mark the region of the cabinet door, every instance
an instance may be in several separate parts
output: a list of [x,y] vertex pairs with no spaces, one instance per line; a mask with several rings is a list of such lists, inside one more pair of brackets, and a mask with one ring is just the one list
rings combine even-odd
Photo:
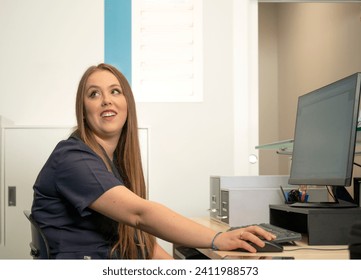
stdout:
[[0,258],[15,259],[25,259],[30,258],[30,251],[29,242],[31,241],[30,228],[30,224],[24,215],[22,210],[30,210],[32,204],[33,194],[33,185],[39,172],[58,142],[68,137],[71,132],[71,128],[6,128],[4,131],[4,172],[3,185],[4,189],[2,193],[6,195],[3,200],[4,222],[2,224],[4,236],[3,240],[4,246],[0,248]]

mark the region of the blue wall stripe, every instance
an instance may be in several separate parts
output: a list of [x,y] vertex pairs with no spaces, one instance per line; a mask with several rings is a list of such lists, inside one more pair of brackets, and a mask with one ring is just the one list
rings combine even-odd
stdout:
[[105,18],[104,27],[104,38],[105,42],[104,49],[104,62],[114,65],[125,75],[131,84],[131,0],[104,0],[104,13],[105,11],[104,20]]

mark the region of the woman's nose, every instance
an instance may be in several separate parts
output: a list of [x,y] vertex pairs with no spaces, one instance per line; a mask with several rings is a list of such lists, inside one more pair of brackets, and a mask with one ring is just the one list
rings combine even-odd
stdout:
[[109,96],[106,94],[104,95],[103,96],[102,104],[100,105],[105,106],[106,106],[111,104],[111,100]]

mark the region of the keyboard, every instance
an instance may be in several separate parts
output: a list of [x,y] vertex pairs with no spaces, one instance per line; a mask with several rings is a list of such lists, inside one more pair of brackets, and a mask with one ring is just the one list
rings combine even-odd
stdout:
[[[258,224],[254,224],[264,229],[269,232],[270,232],[276,236],[276,239],[272,241],[274,242],[279,243],[286,243],[300,240],[302,239],[302,235],[300,233],[296,232],[286,229],[270,224],[266,223],[262,223]],[[229,230],[239,229],[238,228],[250,226],[251,225],[246,226],[232,227]]]

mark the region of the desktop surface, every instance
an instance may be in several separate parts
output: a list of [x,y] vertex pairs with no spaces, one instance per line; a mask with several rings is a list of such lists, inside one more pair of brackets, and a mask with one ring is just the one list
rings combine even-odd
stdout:
[[[306,235],[303,235],[302,240],[295,241],[293,245],[285,245],[282,252],[261,252],[253,253],[236,251],[216,251],[209,249],[197,248],[198,251],[208,258],[213,259],[297,259],[319,259],[323,260],[330,259],[349,259],[348,245],[342,245],[312,246],[308,245],[308,239]],[[192,220],[217,231],[226,231],[229,227],[228,225],[212,220],[207,217],[202,218],[196,218]]]

